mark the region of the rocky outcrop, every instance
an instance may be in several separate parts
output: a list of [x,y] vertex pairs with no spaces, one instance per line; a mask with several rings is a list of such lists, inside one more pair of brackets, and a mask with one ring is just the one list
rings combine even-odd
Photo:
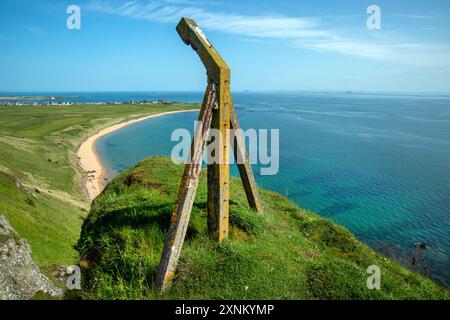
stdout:
[[27,241],[21,238],[12,227],[7,219],[2,215],[0,215],[0,300],[18,300],[31,299],[37,292],[42,292],[51,297],[60,297],[64,294],[62,290],[54,286],[52,282],[41,272],[36,264],[32,259],[31,254],[31,248]]

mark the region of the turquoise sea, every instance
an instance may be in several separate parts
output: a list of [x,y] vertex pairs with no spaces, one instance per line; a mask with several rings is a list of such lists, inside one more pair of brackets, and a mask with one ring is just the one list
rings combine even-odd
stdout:
[[[280,170],[276,176],[260,176],[255,165],[256,178],[259,185],[285,195],[298,204],[347,227],[361,240],[377,250],[449,287],[450,279],[450,96],[386,94],[323,93],[247,93],[233,94],[242,128],[275,128],[280,130]],[[185,128],[192,131],[198,112],[192,112],[155,118],[128,126],[99,140],[96,147],[105,165],[112,176],[151,155],[169,155],[176,142],[171,141],[171,132],[177,128]],[[175,93],[127,93],[127,97],[144,99],[159,98],[190,102],[202,100],[202,92]],[[416,248],[416,243],[426,243],[427,249]]]

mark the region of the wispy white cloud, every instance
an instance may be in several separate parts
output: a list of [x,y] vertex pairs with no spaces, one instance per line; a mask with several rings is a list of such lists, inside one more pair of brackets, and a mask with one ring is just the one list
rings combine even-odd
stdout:
[[424,44],[407,42],[399,44],[390,42],[382,43],[376,43],[359,40],[348,40],[341,39],[334,41],[320,42],[322,41],[313,42],[301,45],[308,48],[325,51],[330,51],[342,54],[362,57],[374,60],[384,61],[396,64],[406,65],[424,68],[443,68],[450,69],[450,60],[449,62],[450,49],[450,45],[430,44]]
[[45,30],[42,28],[37,26],[29,25],[25,25],[24,28],[29,32],[36,35],[40,35],[38,36],[45,34]]
[[[378,32],[359,32],[360,36],[350,30],[329,29],[329,18],[326,25],[321,18],[313,17],[292,17],[277,15],[257,15],[253,16],[213,12],[204,5],[194,0],[158,0],[143,2],[139,1],[93,0],[88,6],[89,10],[118,15],[135,19],[154,21],[165,23],[176,23],[181,17],[185,16],[195,19],[202,28],[240,36],[246,39],[273,39],[282,40],[294,46],[319,51],[324,51],[399,64],[409,65],[417,67],[441,67],[450,68],[450,47],[446,45],[423,42],[411,39],[407,36],[381,31],[384,36],[374,35]],[[409,18],[424,19],[429,16],[401,15]]]
[[429,20],[433,19],[433,17],[428,15],[423,15],[405,14],[396,14],[393,16],[409,19],[414,19],[425,20]]
[[92,1],[88,7],[91,10],[120,15],[136,19],[140,19],[163,22],[176,22],[183,16],[187,16],[196,20],[202,28],[247,36],[267,38],[271,37],[278,38],[311,37],[324,36],[324,32],[313,28],[318,26],[319,20],[314,18],[295,18],[279,16],[248,16],[229,14],[215,13],[208,11],[202,7],[198,6],[177,6],[172,4],[172,0],[164,1],[152,1],[144,3],[137,1],[129,1],[121,4],[116,1]]
[[[173,4],[184,5],[191,5],[200,6],[205,4],[205,0],[164,0],[165,2]],[[226,4],[227,3],[208,0],[207,4],[209,5],[207,6],[226,6]]]

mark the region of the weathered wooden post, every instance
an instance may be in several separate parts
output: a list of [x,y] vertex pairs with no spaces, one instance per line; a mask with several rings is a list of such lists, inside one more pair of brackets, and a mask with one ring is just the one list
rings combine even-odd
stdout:
[[[209,156],[216,161],[208,161],[207,172],[208,194],[208,228],[213,237],[220,242],[228,237],[229,223],[229,178],[230,130],[239,130],[239,124],[230,93],[230,69],[194,21],[183,17],[176,28],[182,40],[197,52],[207,71],[208,84],[199,117],[199,124],[196,129],[192,144],[190,161],[186,164],[163,252],[157,275],[157,284],[163,292],[173,278],[181,251],[198,185],[205,146],[209,136],[210,128],[216,129],[221,133],[215,136],[216,141],[211,141],[208,152]],[[243,139],[240,135],[234,135],[234,155],[238,164],[240,174],[250,206],[259,213],[262,209],[251,166],[248,162]]]

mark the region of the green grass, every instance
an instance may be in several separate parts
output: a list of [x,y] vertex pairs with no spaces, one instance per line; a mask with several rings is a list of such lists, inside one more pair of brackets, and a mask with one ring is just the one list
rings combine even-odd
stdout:
[[31,244],[34,259],[49,276],[57,265],[71,265],[79,259],[73,247],[78,240],[83,217],[88,213],[89,204],[81,190],[81,175],[77,169],[76,149],[82,141],[104,127],[130,119],[145,115],[169,111],[195,108],[198,105],[186,104],[172,104],[147,106],[131,105],[97,106],[76,105],[60,107],[12,107],[0,106],[0,213],[6,216],[18,233]]
[[[205,176],[203,172],[185,241],[173,285],[167,293],[160,296],[155,288],[154,280],[183,168],[172,164],[169,158],[157,157],[146,160],[114,179],[94,202],[90,213],[84,222],[80,239],[77,245],[81,258],[80,264],[83,268],[82,297],[98,299],[335,299],[450,299],[450,292],[430,280],[403,268],[396,263],[378,254],[357,240],[350,232],[328,220],[300,208],[279,194],[265,190],[260,190],[265,212],[259,216],[249,209],[240,181],[233,177],[231,183],[230,238],[220,245],[207,235],[206,203],[207,199]],[[368,290],[366,284],[368,276],[366,269],[371,265],[378,265],[381,269],[381,290]]]

